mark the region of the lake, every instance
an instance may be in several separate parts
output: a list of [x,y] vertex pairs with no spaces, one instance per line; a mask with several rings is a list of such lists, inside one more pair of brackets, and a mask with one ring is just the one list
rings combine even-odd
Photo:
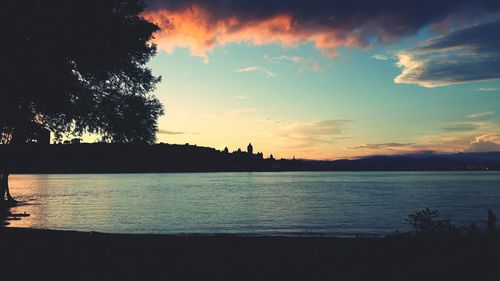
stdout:
[[500,172],[284,172],[280,173],[182,173],[160,174],[24,175],[10,175],[11,192],[16,199],[27,201],[25,205],[17,207],[14,211],[31,213],[30,217],[17,221],[11,221],[11,226],[47,229],[110,232],[117,233],[208,234],[290,235],[320,235],[353,236],[358,234],[381,235],[408,229],[404,219],[412,212],[427,207],[440,210],[442,217],[451,219],[452,223],[463,226],[475,221],[482,229],[489,208],[500,216]]

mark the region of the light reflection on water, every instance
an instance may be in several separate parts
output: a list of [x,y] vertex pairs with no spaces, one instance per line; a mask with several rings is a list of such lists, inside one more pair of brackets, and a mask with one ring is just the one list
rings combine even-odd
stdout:
[[10,179],[11,191],[15,197],[28,203],[11,210],[15,213],[31,213],[30,217],[17,221],[10,221],[10,226],[49,229],[96,231],[123,233],[176,233],[301,234],[313,233],[333,235],[378,234],[388,234],[398,229],[407,230],[404,220],[409,213],[427,207],[439,209],[444,217],[450,218],[456,225],[464,225],[475,222],[483,227],[488,207],[500,215],[500,172],[288,172],[284,173],[211,173],[80,175],[12,175]]

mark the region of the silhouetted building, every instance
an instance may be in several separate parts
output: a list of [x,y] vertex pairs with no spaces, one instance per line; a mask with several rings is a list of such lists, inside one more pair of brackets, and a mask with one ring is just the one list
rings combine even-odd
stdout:
[[224,153],[228,154],[229,152],[228,148],[226,146],[223,151]]
[[247,148],[247,153],[251,155],[253,154],[253,147],[251,143],[250,142]]
[[269,159],[272,160],[274,160],[273,154],[270,154],[270,155]]

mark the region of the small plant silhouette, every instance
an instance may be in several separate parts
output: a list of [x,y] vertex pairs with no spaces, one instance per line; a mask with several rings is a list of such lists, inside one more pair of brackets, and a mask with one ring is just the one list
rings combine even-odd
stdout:
[[451,224],[448,219],[440,219],[439,217],[440,215],[438,210],[433,210],[426,208],[420,211],[416,211],[412,214],[410,214],[406,220],[412,228],[412,234],[416,236],[426,236],[447,235],[445,236],[454,235],[460,235],[460,229]]
[[464,227],[465,235],[471,237],[479,236],[481,233],[481,232],[478,226],[474,223],[470,223],[470,225],[466,227]]

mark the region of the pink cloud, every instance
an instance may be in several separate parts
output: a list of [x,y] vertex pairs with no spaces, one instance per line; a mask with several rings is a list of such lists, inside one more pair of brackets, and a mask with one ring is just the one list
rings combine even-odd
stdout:
[[234,43],[245,43],[255,45],[277,44],[285,48],[292,48],[307,43],[312,43],[315,48],[327,57],[337,57],[337,47],[360,48],[367,47],[360,31],[346,32],[333,27],[313,25],[313,26],[297,24],[293,17],[285,13],[273,15],[267,18],[248,20],[244,21],[234,16],[220,17],[215,19],[208,10],[196,5],[192,6],[174,11],[165,8],[145,12],[143,16],[160,27],[161,31],[156,35],[155,42],[161,50],[171,53],[177,48],[188,48],[193,56],[201,57],[208,63],[208,53],[216,47]]

